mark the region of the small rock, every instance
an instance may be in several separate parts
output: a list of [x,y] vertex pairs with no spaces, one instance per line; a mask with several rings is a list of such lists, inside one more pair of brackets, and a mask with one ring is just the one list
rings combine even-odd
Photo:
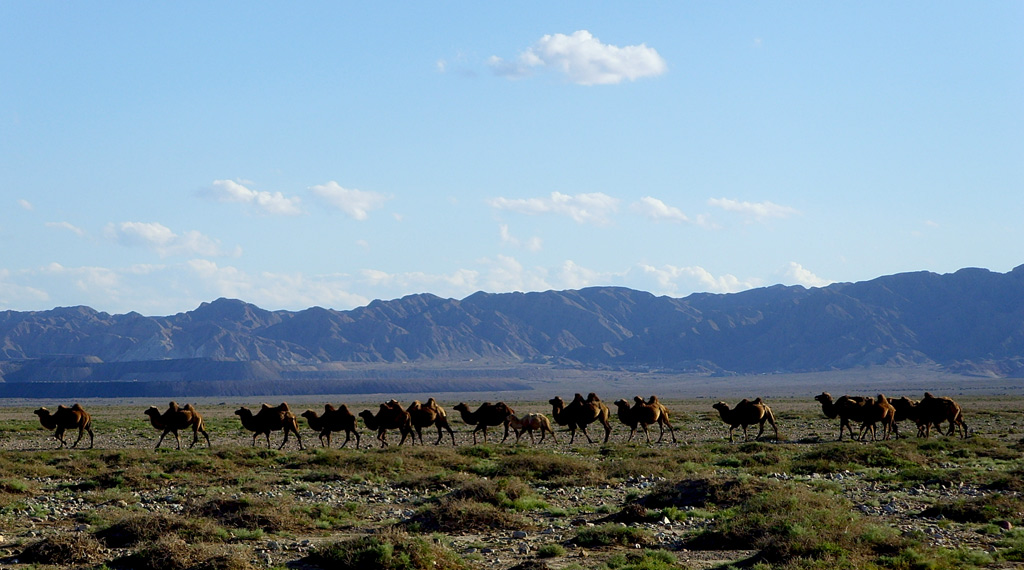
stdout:
[[267,549],[271,551],[277,551],[281,550],[281,544],[276,541],[269,541],[267,544]]
[[525,531],[517,530],[512,533],[512,537],[518,539],[522,539],[527,538],[527,534]]
[[[1005,521],[1000,521],[997,523],[999,527],[1003,529],[1004,530],[1008,531],[1013,529],[1013,527],[1012,523],[1008,520],[1003,520]],[[2,538],[0,538],[0,542],[2,542]]]

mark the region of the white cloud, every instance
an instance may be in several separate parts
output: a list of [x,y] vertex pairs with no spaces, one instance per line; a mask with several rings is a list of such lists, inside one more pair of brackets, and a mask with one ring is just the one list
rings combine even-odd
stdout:
[[657,51],[643,44],[621,47],[602,43],[587,30],[579,30],[570,35],[560,34],[545,35],[511,62],[494,55],[487,61],[493,72],[499,75],[513,78],[525,76],[534,68],[550,68],[562,73],[572,82],[581,85],[616,84],[626,80],[635,80],[640,78],[660,75],[666,71],[667,65]]
[[215,180],[210,189],[203,193],[221,202],[240,203],[250,205],[268,214],[281,215],[298,215],[303,213],[300,204],[300,197],[287,197],[279,192],[255,191],[238,182],[230,180]]
[[824,287],[834,282],[821,278],[815,275],[801,265],[795,262],[790,262],[781,272],[784,282],[793,283],[807,287]]
[[659,268],[641,263],[639,267],[642,273],[653,279],[658,286],[651,291],[659,294],[676,295],[680,290],[687,291],[699,291],[715,293],[733,293],[761,286],[761,281],[757,279],[742,280],[730,274],[716,276],[700,266],[680,267],[666,265]]
[[370,211],[382,207],[386,201],[391,198],[386,195],[374,192],[343,188],[336,181],[331,181],[326,184],[311,187],[310,191],[329,205],[343,212],[356,220],[367,220]]
[[512,235],[507,224],[500,224],[499,229],[502,243],[515,247],[523,247],[530,251],[536,252],[542,250],[542,242],[541,238],[536,236],[529,238],[524,242],[518,238]]
[[713,198],[708,200],[708,204],[712,206],[719,207],[727,211],[735,212],[751,216],[757,219],[774,218],[784,218],[800,213],[792,207],[778,205],[768,201],[755,203],[724,198]]
[[105,236],[122,245],[130,247],[143,247],[155,251],[162,257],[177,255],[197,255],[208,256],[241,255],[240,246],[231,252],[225,252],[218,241],[208,237],[197,231],[192,230],[179,235],[164,225],[156,222],[123,222],[119,224],[109,224],[104,231]]
[[475,290],[479,275],[477,271],[466,269],[458,269],[450,274],[433,274],[421,272],[388,273],[380,270],[370,269],[360,270],[361,282],[372,287],[379,287],[393,290],[395,296],[401,296],[413,293],[430,292],[440,295],[447,295],[454,291],[463,292]]
[[0,309],[11,309],[18,310],[26,305],[32,305],[49,300],[49,295],[46,291],[27,285],[21,284],[19,278],[8,269],[0,268]]
[[48,222],[44,225],[49,228],[61,229],[69,231],[81,237],[85,236],[85,231],[70,223],[65,221],[61,222]]
[[237,298],[260,306],[274,308],[304,309],[313,306],[324,306],[347,309],[367,304],[369,300],[361,295],[349,293],[350,279],[344,275],[306,276],[300,273],[285,273],[263,272],[252,274],[233,266],[221,266],[209,260],[195,259],[187,262],[187,267],[199,281],[199,285],[210,292],[210,298],[217,297]]
[[632,204],[631,208],[636,212],[644,216],[653,221],[689,222],[688,218],[682,211],[675,207],[669,206],[659,199],[647,196]]
[[19,206],[26,210],[30,211],[34,210],[34,206],[32,203],[25,199],[19,199],[18,202]]
[[501,197],[488,200],[489,205],[496,209],[512,211],[524,214],[535,215],[547,213],[551,213],[569,216],[578,223],[592,223],[602,225],[610,222],[610,215],[616,212],[618,208],[619,200],[602,193],[592,193],[578,194],[574,196],[554,192],[547,198],[510,199]]

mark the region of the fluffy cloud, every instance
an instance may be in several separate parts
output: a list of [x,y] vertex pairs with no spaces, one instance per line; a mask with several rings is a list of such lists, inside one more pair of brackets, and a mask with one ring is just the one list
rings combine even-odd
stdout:
[[343,212],[356,220],[367,220],[370,211],[382,207],[389,197],[381,193],[344,188],[334,181],[330,181],[326,184],[311,187],[311,192],[329,205]]
[[659,199],[648,196],[642,198],[631,206],[633,211],[653,221],[688,222],[688,218],[682,211],[675,207],[669,206]]
[[774,218],[784,218],[800,213],[792,207],[778,205],[768,201],[765,202],[755,203],[724,198],[713,198],[708,200],[709,205],[721,208],[725,210],[751,216],[757,219]]
[[50,300],[47,292],[29,285],[20,284],[19,276],[14,275],[9,269],[0,268],[0,309],[9,309],[22,310],[21,306],[32,305]]
[[507,224],[501,224],[499,228],[502,243],[515,247],[525,247],[527,250],[536,252],[542,250],[542,241],[540,237],[535,236],[528,239],[524,242],[518,238],[512,235]]
[[716,276],[700,266],[680,267],[668,265],[659,268],[649,265],[639,265],[640,272],[649,278],[653,278],[657,286],[651,291],[663,294],[676,295],[680,290],[687,291],[700,291],[716,293],[733,293],[761,286],[761,281],[757,279],[742,280],[730,274]]
[[19,206],[26,210],[30,211],[34,210],[34,206],[32,203],[25,199],[19,199],[18,202]]
[[222,202],[248,204],[268,214],[281,215],[298,215],[303,213],[300,204],[300,197],[287,197],[279,192],[255,191],[237,182],[230,180],[215,180],[212,185],[204,194]]
[[533,68],[549,68],[563,73],[571,82],[582,85],[615,84],[628,80],[660,75],[666,71],[667,65],[657,51],[643,44],[621,47],[603,43],[586,30],[579,30],[570,35],[560,34],[547,34],[519,55],[515,61],[510,62],[496,56],[491,57],[488,63],[494,73],[512,78],[526,76]]
[[549,213],[565,215],[580,223],[606,224],[610,222],[609,216],[617,211],[619,200],[602,193],[592,193],[578,194],[574,196],[553,192],[550,197],[544,198],[512,199],[499,197],[489,200],[489,205],[496,209],[518,212],[524,214],[535,215]]
[[807,287],[824,287],[834,282],[818,277],[801,265],[795,262],[790,262],[781,273],[783,281],[793,283]]
[[162,224],[155,222],[123,222],[119,224],[110,224],[103,230],[106,237],[122,245],[130,247],[142,247],[155,251],[162,257],[177,255],[194,255],[209,256],[240,255],[240,248],[236,247],[233,252],[225,252],[218,241],[193,230],[178,234]]

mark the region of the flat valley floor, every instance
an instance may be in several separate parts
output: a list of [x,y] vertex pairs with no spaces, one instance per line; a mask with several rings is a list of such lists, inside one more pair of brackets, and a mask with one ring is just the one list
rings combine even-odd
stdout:
[[[534,390],[510,393],[344,395],[203,400],[194,402],[206,419],[213,446],[187,449],[188,433],[179,452],[170,436],[159,451],[153,449],[159,435],[142,412],[150,405],[166,408],[167,400],[86,400],[96,435],[94,449],[60,449],[31,411],[72,402],[8,401],[0,405],[0,568],[342,568],[583,568],[1024,568],[1024,390],[1018,380],[907,376],[885,371],[876,374],[707,378],[624,377],[612,374],[569,376],[535,384]],[[447,409],[457,445],[446,435],[439,446],[436,431],[424,432],[425,445],[398,445],[395,432],[384,449],[361,423],[361,448],[337,449],[345,435],[334,434],[334,448],[325,449],[300,417],[304,451],[292,440],[279,452],[280,434],[254,448],[234,412],[239,406],[288,401],[295,413],[346,402],[354,413],[394,397],[404,404],[432,395]],[[926,391],[955,398],[963,407],[971,437],[939,435],[919,439],[912,425],[903,424],[899,441],[838,441],[838,420],[826,419],[813,396],[822,392],[919,397]],[[596,424],[571,444],[565,427],[556,427],[558,442],[501,441],[501,428],[489,428],[487,443],[473,444],[471,430],[451,408],[459,402],[505,401],[519,413],[552,413],[547,398],[594,391],[611,407],[612,431],[608,444]],[[613,400],[658,394],[671,411],[676,441],[652,428],[652,443],[630,433],[615,417]],[[759,441],[737,429],[734,443],[711,404],[761,396],[772,407],[779,427],[778,441],[769,427]]]

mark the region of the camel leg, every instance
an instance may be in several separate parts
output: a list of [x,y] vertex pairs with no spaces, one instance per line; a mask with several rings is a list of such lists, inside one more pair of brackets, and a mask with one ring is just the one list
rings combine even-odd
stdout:
[[175,436],[177,449],[179,450],[181,449],[180,438],[179,434],[177,430],[172,430]]
[[509,423],[506,421],[504,424],[504,435],[501,441],[501,444],[505,442],[509,435],[510,427]]
[[644,433],[645,434],[647,443],[649,444],[651,443],[649,431],[647,424],[640,424],[643,429]]
[[163,441],[165,437],[169,432],[170,431],[169,429],[165,429],[158,440],[158,442],[155,447],[154,449],[159,449],[159,448]]
[[454,433],[454,432],[446,423],[445,427],[447,430],[451,438],[453,447],[457,446],[456,445]]
[[74,443],[71,447],[73,448],[77,448],[78,443],[80,442],[83,436],[84,432],[84,427],[79,427],[79,432],[78,437]]

